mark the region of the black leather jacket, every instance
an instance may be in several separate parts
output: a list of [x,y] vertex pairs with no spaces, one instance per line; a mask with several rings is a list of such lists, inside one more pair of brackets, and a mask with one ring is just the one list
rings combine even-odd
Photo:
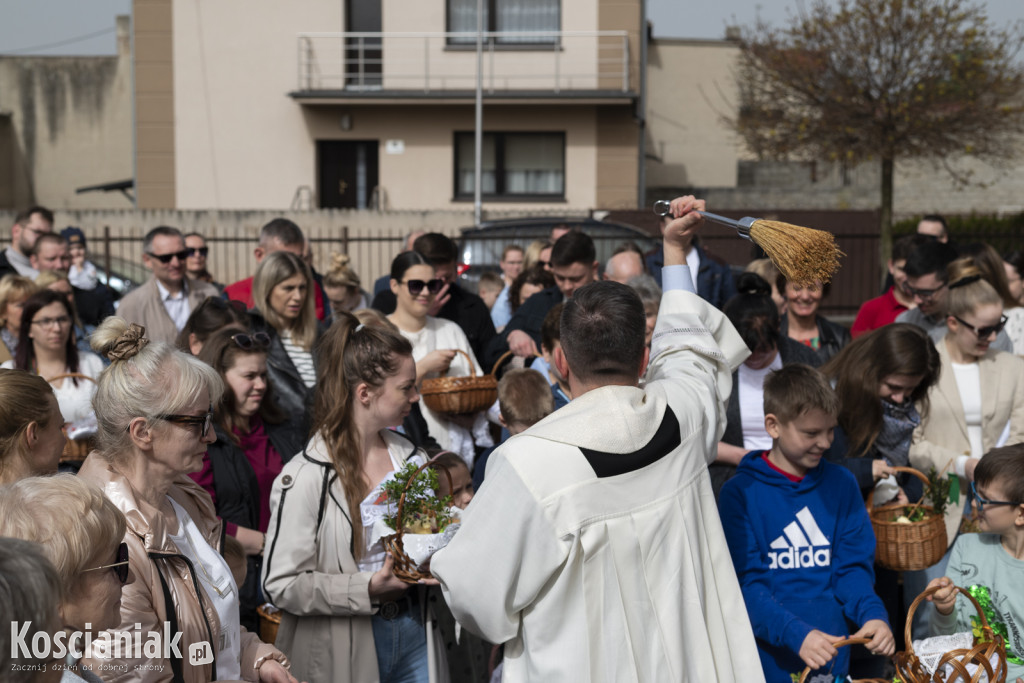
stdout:
[[[250,310],[251,328],[253,332],[265,332],[271,337],[271,343],[268,351],[267,366],[268,378],[273,389],[277,405],[289,420],[298,422],[306,433],[310,429],[314,390],[305,386],[297,369],[284,348],[276,329],[272,327],[258,311]],[[318,367],[317,344],[315,341],[312,349],[314,366]]]
[[[851,335],[848,329],[819,315],[815,319],[819,334],[819,348],[815,351],[823,364],[838,353],[847,344],[851,341]],[[785,337],[788,333],[788,316],[783,315],[781,319],[781,334]]]

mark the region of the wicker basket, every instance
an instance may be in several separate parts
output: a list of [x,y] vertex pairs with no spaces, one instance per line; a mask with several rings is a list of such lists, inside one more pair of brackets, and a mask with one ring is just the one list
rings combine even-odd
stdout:
[[[867,501],[869,514],[876,538],[876,562],[881,566],[898,571],[911,571],[920,570],[934,565],[941,560],[948,547],[944,517],[929,506],[921,506],[928,514],[923,520],[907,523],[899,523],[894,520],[904,514],[905,504],[892,503],[872,508],[873,491]],[[895,471],[909,473],[919,478],[927,485],[929,479],[918,470],[908,467],[893,467]]]
[[[847,638],[833,643],[836,648],[848,645],[861,644],[865,644],[869,643],[871,639],[867,638]],[[892,683],[884,679],[848,679],[855,683]],[[799,683],[804,683],[811,671],[811,667],[806,667],[803,671],[799,679]]]
[[[908,611],[905,632],[907,651],[896,653],[893,659],[900,679],[905,683],[979,683],[983,674],[989,683],[1005,683],[1008,671],[1004,638],[995,633],[989,624],[981,606],[966,589],[956,586],[956,590],[970,600],[979,615],[980,625],[980,635],[976,635],[972,649],[951,650],[943,655],[934,675],[929,676],[913,651],[911,632],[914,614],[923,601],[941,588],[937,586],[926,590],[915,599]],[[948,679],[942,679],[942,667],[949,663],[954,670]],[[972,677],[967,669],[968,664],[978,665]],[[997,657],[995,672],[989,660],[994,653]]]
[[269,644],[274,644],[276,640],[277,634],[281,621],[281,612],[268,603],[258,607],[257,611],[259,618],[259,636],[262,641]]
[[[425,468],[429,467],[438,458],[436,456],[422,465],[410,476],[405,489],[399,499],[397,517],[399,527],[394,535],[386,536],[381,539],[387,552],[394,558],[393,572],[398,578],[407,583],[416,583],[422,579],[433,578],[430,573],[419,570],[414,561],[404,552],[403,536],[405,532],[404,525],[401,524],[406,494],[409,486]],[[441,467],[448,481],[449,491],[453,488],[451,476],[446,467]]]
[[[472,413],[489,408],[497,398],[497,379],[495,372],[501,363],[511,352],[506,352],[496,363],[490,374],[477,376],[449,377],[445,376],[423,380],[420,392],[426,405],[435,412],[445,414],[461,414]],[[471,369],[474,363],[465,352],[457,349],[457,353],[463,354]]]
[[[66,438],[65,445],[60,460],[61,463],[80,465],[88,455],[96,447],[96,441],[94,437],[77,440]],[[79,373],[65,373],[51,377],[46,380],[49,384],[56,381],[69,378],[81,380],[86,380],[95,383],[95,379],[89,376]]]

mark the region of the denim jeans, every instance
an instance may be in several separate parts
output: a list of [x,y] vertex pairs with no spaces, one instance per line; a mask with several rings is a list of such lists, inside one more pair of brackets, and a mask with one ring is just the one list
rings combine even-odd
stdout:
[[429,679],[427,645],[425,628],[418,617],[419,605],[415,603],[412,607],[390,620],[385,619],[379,615],[373,615],[372,624],[380,678],[380,683],[428,683]]

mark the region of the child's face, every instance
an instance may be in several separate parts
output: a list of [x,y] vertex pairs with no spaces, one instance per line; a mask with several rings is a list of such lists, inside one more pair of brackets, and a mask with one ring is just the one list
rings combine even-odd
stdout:
[[766,430],[773,440],[773,447],[769,458],[778,467],[797,476],[803,476],[819,464],[824,453],[831,445],[833,438],[833,432],[837,422],[836,417],[816,408],[806,412],[788,423],[782,423],[775,415],[770,413],[765,416]]
[[562,376],[557,367],[554,358],[554,351],[561,347],[560,340],[555,340],[551,349],[542,346],[542,354],[544,361],[548,364],[550,379],[562,383],[567,382],[566,378]]
[[503,291],[499,288],[495,288],[488,284],[481,284],[478,289],[478,294],[485,303],[489,309],[492,309],[498,296]]
[[[982,531],[989,533],[1006,534],[1017,528],[1024,527],[1024,508],[1020,505],[1001,505],[985,504],[981,510],[976,499],[973,504],[978,513],[979,520]],[[993,501],[1010,501],[1002,478],[998,477],[992,481],[984,485],[975,484],[978,495],[984,500]]]
[[448,492],[448,480],[443,474],[439,472],[439,483],[441,497],[452,495],[452,504],[459,509],[465,509],[474,497],[474,489],[470,472],[465,465],[450,468],[449,472],[452,480],[452,490]]

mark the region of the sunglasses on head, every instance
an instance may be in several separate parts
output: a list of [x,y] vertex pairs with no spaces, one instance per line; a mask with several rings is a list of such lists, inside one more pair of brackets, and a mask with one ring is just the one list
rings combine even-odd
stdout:
[[249,350],[255,348],[268,348],[271,342],[270,336],[263,332],[257,332],[252,334],[244,333],[233,334],[231,338],[238,347],[244,350]]
[[979,340],[983,339],[987,339],[993,335],[998,335],[1004,328],[1008,320],[1007,316],[1003,315],[998,323],[994,325],[981,327],[977,327],[968,323],[957,316],[951,316],[975,334]]
[[416,279],[404,281],[413,296],[419,295],[426,286],[429,294],[437,294],[444,286],[444,281],[438,278],[427,281]]
[[187,249],[179,252],[157,255],[159,254],[148,253],[147,255],[158,260],[164,264],[168,264],[175,258],[182,262],[189,256],[189,250]]
[[202,247],[189,247],[185,250],[189,256],[193,257],[199,255],[205,257],[208,255],[209,247],[204,246]]
[[121,584],[126,584],[129,572],[129,551],[126,543],[122,542],[118,547],[115,563],[100,566],[83,570],[87,572],[109,569],[115,569],[115,573]]

